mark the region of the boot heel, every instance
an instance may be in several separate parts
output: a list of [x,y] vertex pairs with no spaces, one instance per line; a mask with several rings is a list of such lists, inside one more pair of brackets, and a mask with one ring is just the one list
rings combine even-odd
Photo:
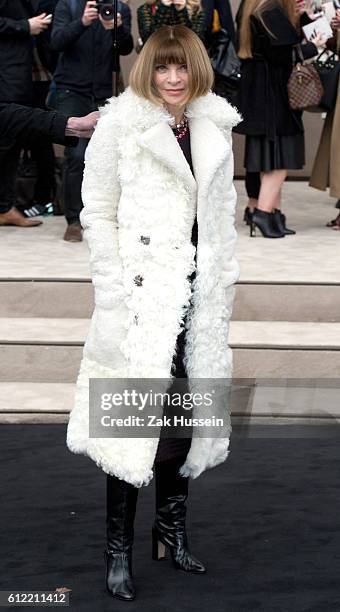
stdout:
[[247,206],[244,211],[243,220],[246,224],[246,225],[250,225],[251,224],[253,212],[250,210],[249,206]]
[[271,212],[263,211],[257,208],[253,214],[250,232],[250,236],[255,235],[255,227],[259,229],[263,237],[270,238],[280,238],[286,236],[277,226],[274,219],[274,216]]
[[254,222],[251,221],[250,224],[250,237],[255,237],[256,235],[256,227],[254,223]]
[[161,560],[165,558],[166,554],[166,548],[164,544],[158,539],[158,535],[156,530],[154,527],[152,530],[152,559],[155,560]]

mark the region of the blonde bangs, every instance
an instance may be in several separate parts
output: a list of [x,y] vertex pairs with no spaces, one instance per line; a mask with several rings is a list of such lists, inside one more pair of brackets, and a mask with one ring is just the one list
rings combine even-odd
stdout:
[[154,67],[159,64],[187,64],[187,58],[184,50],[182,46],[179,41],[174,38],[168,38],[163,41],[161,45],[158,46],[155,52],[154,63]]
[[162,104],[153,80],[154,72],[157,65],[164,64],[186,64],[188,69],[189,91],[187,103],[200,96],[207,94],[212,87],[214,79],[213,69],[205,47],[199,37],[190,29],[185,26],[164,26],[160,28],[149,37],[130,73],[129,84],[132,90],[138,95],[157,104]]

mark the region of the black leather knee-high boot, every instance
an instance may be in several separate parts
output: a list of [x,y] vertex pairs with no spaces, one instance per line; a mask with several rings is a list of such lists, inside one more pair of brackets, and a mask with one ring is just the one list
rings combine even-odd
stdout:
[[165,547],[169,548],[175,568],[194,573],[203,573],[207,570],[201,562],[191,555],[188,546],[188,542],[185,525],[186,511],[186,502],[188,494],[188,479],[179,475],[178,470],[185,460],[178,457],[168,460],[155,463],[156,489],[156,516],[152,531],[152,558],[158,560],[165,558]]
[[107,547],[103,554],[106,561],[106,587],[113,597],[123,600],[133,600],[135,597],[135,590],[132,577],[132,552],[134,533],[134,523],[138,493],[138,489],[132,485],[111,475],[107,475],[107,515],[106,519],[107,537]]

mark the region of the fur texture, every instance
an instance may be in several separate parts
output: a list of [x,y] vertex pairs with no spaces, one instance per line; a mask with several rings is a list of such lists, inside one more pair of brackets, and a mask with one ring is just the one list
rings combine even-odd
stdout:
[[[188,107],[194,178],[170,128],[174,120],[165,109],[137,96],[129,88],[117,98],[112,98],[102,110],[102,115],[87,149],[82,194],[84,204],[81,221],[90,252],[90,263],[95,295],[95,308],[85,345],[77,383],[75,401],[70,417],[67,434],[67,445],[72,452],[87,454],[105,471],[139,487],[150,483],[158,438],[128,439],[109,439],[89,438],[88,393],[89,378],[160,378],[170,382],[172,361],[175,351],[176,339],[182,328],[191,293],[188,277],[195,268],[195,248],[191,243],[191,230],[196,212],[198,221],[197,274],[193,286],[192,309],[188,318],[185,361],[189,378],[230,378],[232,373],[232,354],[228,344],[228,332],[234,294],[234,284],[239,276],[239,268],[234,256],[236,236],[234,221],[236,194],[233,184],[233,161],[231,128],[241,120],[238,112],[223,99],[211,93],[192,102]],[[224,461],[228,454],[230,420],[218,439],[194,437],[181,474],[195,478],[205,470]],[[143,277],[142,285],[135,284],[134,278],[139,275]]]

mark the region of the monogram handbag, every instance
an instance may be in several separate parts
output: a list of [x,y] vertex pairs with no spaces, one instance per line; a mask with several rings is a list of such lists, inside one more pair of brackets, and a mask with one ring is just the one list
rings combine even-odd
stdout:
[[[313,64],[306,64],[304,60],[300,45],[293,49],[293,62],[294,66],[288,82],[288,94],[290,107],[295,110],[304,110],[309,107],[318,106],[324,93],[323,87],[317,70]],[[298,61],[296,53],[298,54],[300,61]]]

